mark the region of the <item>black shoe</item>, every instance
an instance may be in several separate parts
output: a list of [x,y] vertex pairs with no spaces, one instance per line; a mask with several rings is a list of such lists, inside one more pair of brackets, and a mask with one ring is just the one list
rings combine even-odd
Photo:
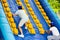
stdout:
[[59,38],[59,40],[60,40],[60,39]]
[[56,39],[51,39],[54,40]]

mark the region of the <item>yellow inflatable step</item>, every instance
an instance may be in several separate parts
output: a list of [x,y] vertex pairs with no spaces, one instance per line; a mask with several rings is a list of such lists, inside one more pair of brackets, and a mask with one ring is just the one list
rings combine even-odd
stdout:
[[40,5],[40,3],[38,2],[35,3],[38,5]]
[[24,0],[25,3],[28,3],[28,0]]
[[38,0],[33,0],[36,2],[38,2]]
[[50,22],[52,21],[48,20],[45,22],[52,23]]
[[15,20],[11,17],[7,19],[9,20],[8,21],[11,23],[15,22],[13,21]]
[[30,4],[26,4],[27,7],[30,7]]
[[12,28],[16,28],[16,24],[14,23],[10,23],[10,24]]
[[41,7],[43,6],[38,6],[39,9],[43,8]]
[[39,22],[37,18],[35,19],[34,17],[34,21],[35,21],[37,25]]
[[33,10],[30,6],[28,9],[29,10]]
[[[29,11],[30,14],[31,12],[31,15],[35,15],[34,14],[34,12],[33,11]],[[33,17],[34,17],[34,16],[33,16]]]
[[38,28],[41,34],[44,34],[45,32],[43,28]]
[[17,35],[18,35],[18,29],[14,28],[13,31],[14,34]]
[[[7,14],[11,14],[12,15],[11,11],[5,13],[7,16]],[[6,11],[6,8],[5,9]],[[9,9],[10,9],[10,8],[9,7]]]
[[37,24],[39,28],[42,28],[42,24]]
[[27,23],[28,23],[29,25],[30,21],[29,19]]
[[33,29],[28,29],[31,34],[36,34],[35,30]]
[[18,5],[22,5],[22,3],[21,2],[17,2]]
[[44,13],[44,9],[40,9],[42,13],[43,11]]
[[8,5],[7,3],[4,3],[4,6],[5,8],[9,6]]
[[32,25],[30,23],[28,27],[30,29],[32,29]]
[[20,0],[15,0],[18,2],[20,2]]
[[10,8],[8,7],[3,9],[7,12],[10,12]]
[[35,34],[35,30],[34,29],[30,29],[32,30],[31,33],[34,34]]
[[3,3],[6,3],[6,0],[2,0]]
[[27,28],[31,29],[32,28],[33,28],[31,23],[29,22],[26,23]]
[[44,12],[42,12],[43,16],[46,16],[46,13]]
[[33,17],[33,19],[39,19],[35,16],[37,15],[32,15]]
[[25,24],[28,29],[29,33],[34,34],[36,34],[35,30],[30,22],[30,21]]
[[12,17],[12,14],[10,13],[5,14],[8,16],[6,17],[10,17],[8,18]]
[[47,20],[50,19],[46,16],[43,17]]

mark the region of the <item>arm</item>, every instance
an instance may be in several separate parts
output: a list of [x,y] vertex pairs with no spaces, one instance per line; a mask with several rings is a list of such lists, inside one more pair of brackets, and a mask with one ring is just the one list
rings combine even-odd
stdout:
[[14,16],[17,16],[18,15],[18,11],[17,10],[15,14],[11,14]]
[[49,34],[52,32],[49,30],[44,31]]
[[17,14],[12,14],[13,16],[17,16]]

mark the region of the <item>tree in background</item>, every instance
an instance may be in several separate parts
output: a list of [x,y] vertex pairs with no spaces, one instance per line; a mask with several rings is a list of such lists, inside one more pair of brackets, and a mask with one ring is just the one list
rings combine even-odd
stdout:
[[48,0],[48,1],[51,6],[51,7],[54,11],[55,13],[59,12],[57,11],[60,10],[60,0]]

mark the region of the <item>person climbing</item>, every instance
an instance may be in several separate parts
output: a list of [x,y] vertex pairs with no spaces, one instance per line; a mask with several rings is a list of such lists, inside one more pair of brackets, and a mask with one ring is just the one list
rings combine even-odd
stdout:
[[51,33],[54,34],[47,37],[48,39],[49,40],[60,40],[60,35],[58,30],[54,25],[52,21],[50,24],[51,26],[49,30],[47,30],[45,31],[49,34]]
[[[24,37],[21,27],[26,23],[29,19],[25,12],[22,8],[22,6],[18,6],[18,9],[14,15],[13,13],[13,16],[17,16],[18,15],[21,19],[19,23],[18,28],[21,33],[22,34],[17,36],[22,37]],[[25,29],[27,29],[26,26]]]

